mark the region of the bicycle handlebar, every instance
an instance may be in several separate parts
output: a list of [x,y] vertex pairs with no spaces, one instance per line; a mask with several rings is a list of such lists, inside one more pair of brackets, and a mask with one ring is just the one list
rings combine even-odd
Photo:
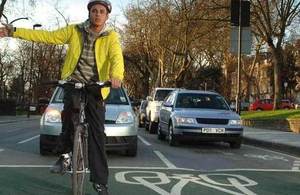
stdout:
[[101,81],[89,83],[84,83],[71,81],[63,80],[59,80],[57,81],[45,81],[41,82],[41,85],[49,85],[62,86],[69,85],[73,86],[77,89],[80,89],[88,87],[97,86],[100,88],[109,87],[111,87],[111,81],[105,81],[103,82]]

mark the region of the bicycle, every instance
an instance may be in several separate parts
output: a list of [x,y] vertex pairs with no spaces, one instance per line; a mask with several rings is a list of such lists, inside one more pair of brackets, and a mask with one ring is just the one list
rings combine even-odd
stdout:
[[79,105],[75,105],[74,107],[79,107],[78,113],[74,113],[72,119],[74,124],[73,143],[73,149],[71,153],[71,160],[69,168],[66,172],[72,174],[72,189],[73,195],[80,195],[84,194],[84,190],[85,176],[88,171],[88,124],[85,117],[85,108],[87,101],[87,91],[89,87],[97,87],[99,90],[104,87],[111,87],[111,81],[101,82],[96,82],[87,84],[76,82],[61,80],[59,81],[45,82],[51,84],[62,87],[69,86],[73,87],[80,92],[79,95]]

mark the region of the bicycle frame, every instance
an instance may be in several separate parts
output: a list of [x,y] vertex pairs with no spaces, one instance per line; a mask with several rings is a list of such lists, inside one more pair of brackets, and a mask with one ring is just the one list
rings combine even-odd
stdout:
[[80,89],[80,95],[79,93],[80,102],[79,100],[80,106],[80,108],[78,116],[74,116],[79,118],[73,118],[74,126],[75,126],[74,131],[73,144],[72,161],[71,166],[72,164],[72,170],[71,168],[72,174],[72,185],[73,195],[80,195],[84,194],[84,189],[85,175],[87,171],[88,167],[88,145],[87,147],[88,139],[88,125],[85,118],[86,95],[86,93],[84,89]]
[[99,89],[105,87],[111,87],[111,81],[101,82],[97,82],[89,84],[79,83],[73,83],[75,82],[60,80],[62,81],[43,82],[51,85],[55,84],[63,87],[63,88],[67,85],[74,86],[75,90],[79,90],[79,103],[80,105],[78,114],[73,112],[72,120],[74,123],[73,144],[73,148],[71,156],[72,157],[71,166],[71,171],[68,172],[72,174],[72,189],[73,195],[83,195],[84,193],[85,175],[88,171],[88,124],[86,120],[85,113],[85,109],[87,102],[87,87],[96,85]]

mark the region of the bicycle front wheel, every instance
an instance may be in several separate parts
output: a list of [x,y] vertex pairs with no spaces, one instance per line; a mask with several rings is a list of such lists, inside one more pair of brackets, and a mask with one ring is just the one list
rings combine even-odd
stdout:
[[85,140],[82,135],[83,130],[84,130],[83,126],[79,125],[75,128],[74,139],[73,149],[72,160],[72,168],[73,166],[72,175],[72,185],[73,195],[82,195],[84,194],[84,190],[85,176],[87,166],[86,165],[85,157],[86,147]]

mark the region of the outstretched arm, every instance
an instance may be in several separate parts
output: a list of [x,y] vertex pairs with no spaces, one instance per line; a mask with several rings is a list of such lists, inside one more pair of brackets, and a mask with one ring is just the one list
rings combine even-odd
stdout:
[[14,28],[10,25],[4,25],[4,27],[0,27],[0,38],[3,37],[11,37],[23,39],[25,40],[38,42],[50,44],[64,44],[68,43],[69,40],[73,29],[70,24],[70,26],[52,31],[36,30],[21,28]]

